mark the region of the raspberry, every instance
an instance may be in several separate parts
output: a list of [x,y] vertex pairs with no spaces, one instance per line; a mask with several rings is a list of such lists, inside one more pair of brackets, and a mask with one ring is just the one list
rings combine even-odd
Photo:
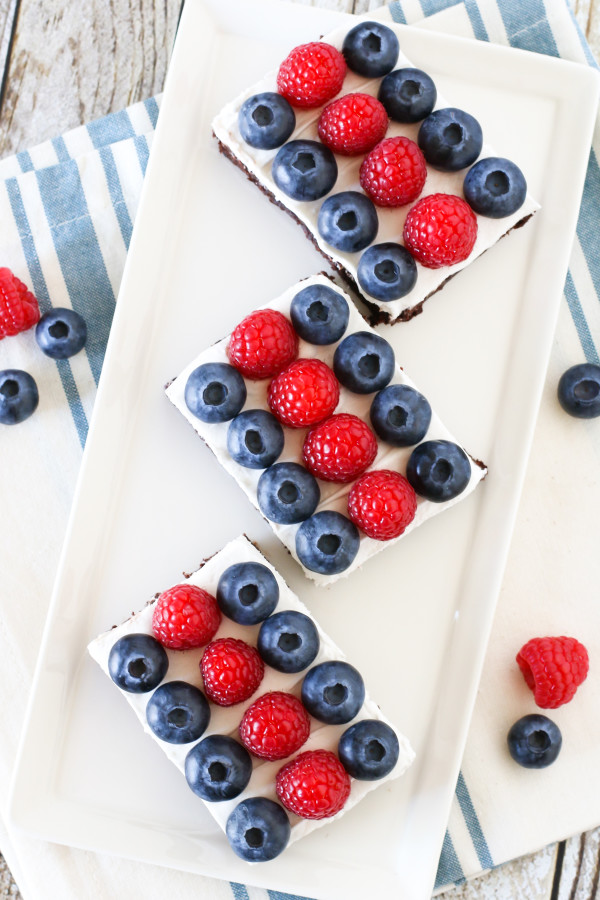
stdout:
[[470,207],[463,199],[453,195],[443,194],[432,194],[421,199],[410,210],[405,222],[403,235],[405,246],[417,261],[427,268],[437,268],[458,263],[466,259],[473,248],[477,235],[477,219]]
[[376,205],[386,207],[398,207],[413,202],[422,192],[427,176],[427,171],[425,159],[417,144],[405,137],[393,137],[381,141],[365,158],[360,169],[360,183],[364,190]]
[[323,749],[304,752],[281,768],[276,777],[276,792],[279,799],[286,808],[303,818],[310,819],[320,819],[333,816],[343,808],[350,793],[351,781],[342,764],[334,753]]
[[219,706],[231,706],[246,700],[257,690],[264,676],[264,664],[256,649],[242,640],[231,638],[221,638],[209,644],[203,654],[200,665],[206,696]]
[[290,322],[279,311],[268,309],[256,311],[247,316],[232,332],[227,352],[231,363],[247,378],[256,379],[271,377],[285,367],[295,358],[298,351],[298,338]]
[[339,401],[339,384],[332,370],[324,363],[317,359],[299,359],[294,362],[272,380],[268,392],[268,404],[272,412],[283,424],[293,427],[303,427],[310,426],[322,421],[333,413]]
[[589,659],[587,650],[580,642],[573,638],[563,636],[530,639],[517,654],[516,660],[525,678],[528,687],[533,690],[535,703],[541,708],[553,709],[571,701],[577,688],[587,677],[589,666]]
[[306,741],[310,733],[310,717],[301,702],[293,695],[280,691],[272,691],[258,698],[246,711],[239,726],[239,732],[242,743],[250,753],[259,758],[269,760],[280,760],[296,752]]
[[332,99],[341,89],[346,72],[346,63],[341,53],[331,45],[324,42],[313,42],[295,47],[280,66],[277,77],[277,88],[279,93],[287,99],[292,106],[307,108],[314,108]]
[[371,429],[360,419],[354,415],[342,413],[331,417],[310,431],[304,441],[303,452],[304,463],[311,473],[322,480],[343,483],[351,481],[363,473],[373,461],[377,453],[377,441]]
[[211,641],[219,627],[222,617],[215,598],[204,590],[191,584],[179,584],[167,590],[160,595],[153,610],[152,625],[154,635],[162,645],[171,649],[180,650],[203,646]]
[[0,339],[9,336],[13,336],[30,328],[40,320],[40,313],[37,299],[28,289],[7,267],[0,268]]
[[366,473],[353,486],[348,497],[348,513],[350,518],[367,536],[376,540],[390,540],[401,535],[414,518],[417,506],[416,493],[405,477],[399,473],[389,470],[380,470]]
[[370,95],[362,93],[350,93],[334,101],[324,108],[318,121],[318,133],[321,141],[333,151],[345,155],[354,155],[368,152],[384,137],[388,126],[388,115],[382,103]]

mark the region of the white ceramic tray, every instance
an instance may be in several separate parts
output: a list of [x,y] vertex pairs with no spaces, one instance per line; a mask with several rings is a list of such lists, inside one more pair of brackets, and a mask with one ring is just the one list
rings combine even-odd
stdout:
[[[187,0],[181,25],[105,363],[67,539],[47,625],[10,801],[10,820],[43,838],[326,900],[387,896],[426,900],[431,891],[516,512],[580,201],[598,92],[595,72],[546,57],[405,29],[405,53],[434,76],[442,91],[478,116],[490,142],[521,166],[543,208],[533,224],[507,237],[429,300],[422,316],[385,332],[401,361],[472,455],[485,460],[491,472],[479,491],[328,590],[311,585],[256,512],[166,398],[162,388],[198,350],[227,333],[246,312],[278,295],[291,283],[322,268],[322,261],[297,228],[219,155],[210,134],[210,121],[221,105],[279,61],[294,44],[315,38],[341,22],[340,14],[268,0]],[[269,864],[250,866],[235,858],[209,814],[139,725],[86,652],[87,642],[135,609],[243,530],[257,542],[335,641],[359,665],[374,696],[411,741],[419,758],[403,778],[373,793],[339,822],[321,829]]]

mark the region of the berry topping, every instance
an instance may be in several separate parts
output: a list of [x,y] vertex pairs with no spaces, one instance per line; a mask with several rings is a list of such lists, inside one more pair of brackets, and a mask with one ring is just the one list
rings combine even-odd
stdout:
[[437,268],[453,265],[463,261],[470,255],[477,237],[477,219],[470,207],[463,199],[453,195],[441,194],[434,194],[422,198],[411,208],[405,221],[403,235],[405,246],[418,262],[428,268]]
[[444,171],[456,171],[471,165],[480,154],[483,143],[482,128],[474,117],[462,110],[454,108],[443,108],[432,112],[423,122],[419,129],[418,143],[428,163],[435,168]]
[[265,565],[255,562],[244,562],[229,566],[221,575],[217,588],[217,601],[222,612],[232,620],[243,625],[255,625],[266,619],[275,609],[279,600],[279,587],[273,572]]
[[363,189],[376,205],[384,207],[399,207],[413,202],[422,192],[427,176],[427,170],[424,157],[416,143],[405,137],[400,136],[385,139],[375,146],[362,162],[360,169],[360,182]]
[[444,440],[430,440],[418,445],[410,456],[407,467],[407,477],[414,490],[420,495],[433,502],[445,502],[459,495],[467,486],[471,477],[471,465],[468,457],[462,448],[452,442]]
[[294,140],[284,145],[278,152],[272,164],[272,176],[275,183],[283,193],[295,200],[305,202],[317,200],[326,195],[333,187],[337,179],[338,169],[334,155],[329,148],[318,142],[310,140]]
[[589,657],[585,646],[574,638],[562,637],[533,638],[524,645],[517,655],[516,660],[528,686],[533,691],[535,703],[542,708],[554,709],[571,701],[578,687],[587,677],[589,666]]
[[354,415],[342,413],[331,417],[311,430],[306,436],[303,447],[303,457],[308,470],[317,477],[325,481],[340,483],[350,482],[360,475],[371,465],[377,453],[377,441],[371,429],[360,419]]
[[206,696],[220,706],[231,706],[246,700],[257,690],[264,676],[264,664],[256,649],[245,642],[234,638],[221,638],[208,645],[203,654],[200,665]]
[[339,292],[327,286],[320,284],[314,284],[300,290],[294,297],[291,304],[290,315],[295,330],[302,339],[316,345],[326,345],[334,343],[342,337],[347,327],[349,319],[349,310],[347,301]]
[[557,725],[545,716],[537,714],[531,714],[523,717],[513,724],[508,733],[507,739],[509,752],[515,762],[526,768],[539,769],[547,767],[555,761],[559,754],[562,743],[562,735]]
[[270,309],[262,309],[252,313],[236,326],[231,335],[227,351],[231,363],[244,376],[251,379],[261,379],[271,377],[285,367],[296,357],[298,348],[298,339],[289,321],[278,311]]
[[413,520],[416,512],[417,504],[415,491],[405,477],[399,473],[387,469],[365,473],[353,486],[348,497],[348,513],[351,520],[369,537],[376,540],[390,540],[401,535]]
[[30,328],[37,323],[40,317],[40,313],[37,300],[24,283],[19,280],[7,267],[1,267],[0,272],[0,340],[7,336],[13,336]]
[[354,393],[365,394],[380,390],[388,384],[395,371],[395,356],[392,347],[384,338],[370,332],[355,332],[344,339],[335,350],[333,366],[336,376],[345,387]]
[[292,610],[283,610],[267,618],[260,628],[257,645],[260,655],[267,664],[278,671],[289,673],[300,672],[313,662],[319,650],[320,642],[317,628],[312,620],[304,613]]
[[299,750],[309,737],[310,731],[310,718],[301,702],[291,694],[280,691],[272,691],[260,697],[246,710],[239,727],[240,738],[246,749],[256,757],[272,761],[283,759]]
[[365,689],[362,677],[358,671],[347,662],[335,660],[325,662],[315,666],[305,676],[302,686],[302,702],[310,714],[326,724],[344,724],[350,721],[360,710],[364,701]]
[[349,93],[327,105],[321,113],[318,124],[318,133],[322,142],[334,152],[344,155],[356,155],[368,152],[384,137],[388,126],[388,115],[382,104],[371,95],[362,93]]
[[322,421],[333,413],[339,401],[339,384],[333,372],[324,362],[314,358],[296,360],[272,380],[268,392],[268,405],[273,413],[282,423],[291,427],[307,427]]
[[44,314],[36,326],[35,336],[39,347],[46,355],[54,359],[64,359],[69,358],[80,352],[87,340],[87,326],[83,317],[73,310],[65,308],[55,308]]
[[364,719],[351,726],[343,733],[338,745],[338,755],[347,773],[353,778],[370,781],[383,778],[392,771],[399,757],[399,742],[394,730],[381,720]]
[[250,862],[261,862],[270,860],[278,856],[287,846],[291,832],[290,822],[284,809],[274,801],[261,797],[252,797],[240,802],[228,817],[226,825],[226,834],[232,848],[239,857]]
[[276,777],[276,793],[282,804],[293,813],[305,819],[321,819],[333,816],[343,808],[350,793],[351,781],[343,766],[335,754],[328,750],[320,749],[304,752],[281,768]]
[[358,531],[352,522],[340,513],[328,509],[315,514],[301,524],[296,534],[295,546],[297,555],[301,564],[311,571],[326,575],[338,574],[346,570],[352,563],[358,552],[360,541]]
[[417,278],[417,269],[415,261],[411,255],[402,245],[390,242],[370,246],[362,255],[360,259],[357,272],[359,285],[363,291],[380,301],[387,302],[406,296],[415,286]]
[[125,635],[115,642],[110,651],[108,662],[109,674],[114,683],[124,691],[132,693],[147,693],[157,687],[166,675],[169,663],[167,654],[163,646],[153,636],[143,633],[131,633]]
[[437,99],[437,92],[434,82],[426,73],[419,69],[406,67],[394,71],[385,76],[379,88],[378,98],[382,103],[391,119],[404,123],[412,123],[422,120],[432,112]]
[[519,167],[509,160],[503,158],[491,157],[482,159],[470,169],[465,178],[463,188],[465,198],[473,210],[478,214],[492,218],[500,218],[511,215],[521,207],[526,197],[527,191],[526,181]]
[[39,400],[39,394],[36,382],[30,374],[22,370],[16,369],[7,369],[0,372],[0,424],[9,425],[19,424],[31,416],[38,406]]
[[376,395],[371,406],[370,415],[372,425],[378,436],[394,446],[405,447],[417,444],[425,437],[431,421],[432,413],[431,407],[426,398],[410,385],[394,384],[385,388]]
[[203,646],[212,640],[221,622],[221,614],[214,597],[203,589],[188,583],[177,585],[163,592],[158,598],[152,615],[152,627],[154,635],[163,646],[176,650],[183,650]]
[[247,393],[245,384],[239,372],[232,366],[221,363],[206,363],[196,368],[188,378],[185,389],[185,401],[189,411],[203,422],[214,423],[227,421],[235,417],[241,410],[246,400]]
[[343,43],[342,51],[348,67],[355,73],[370,78],[379,78],[390,72],[397,63],[399,52],[399,42],[395,33],[388,27],[381,23],[372,21],[365,21],[355,26],[347,34]]
[[160,686],[154,693],[147,704],[146,711],[147,722],[153,733],[160,739],[169,743],[180,744],[197,740],[205,731],[210,719],[210,708],[204,694],[196,687],[183,681],[171,681]]
[[314,108],[330,100],[341,90],[346,72],[346,63],[341,53],[331,45],[324,42],[314,42],[300,45],[293,49],[280,66],[277,77],[277,90],[294,106],[304,108]]
[[284,444],[284,433],[280,424],[271,413],[261,409],[254,409],[242,412],[233,419],[229,427],[227,437],[227,448],[230,455],[238,464],[248,468],[257,469],[263,469],[275,462],[282,452]]
[[262,92],[247,99],[240,108],[238,119],[240,133],[245,142],[258,149],[270,150],[279,147],[287,141],[295,128],[296,120],[294,111],[286,99],[277,93],[271,92]]
[[[558,398],[562,407],[569,415],[580,418],[593,418],[600,415],[600,366],[592,363],[585,363],[572,366],[564,372],[559,381],[558,388]],[[0,394],[3,389],[0,385]]]
[[260,510],[266,518],[278,524],[295,524],[303,521],[313,514],[320,500],[320,489],[314,476],[298,463],[289,462],[274,464],[262,474],[257,484],[257,500]]
[[355,191],[345,191],[333,195],[327,198],[322,205],[318,217],[318,229],[321,236],[329,245],[341,251],[352,253],[365,249],[376,237],[378,229],[378,222],[376,210],[371,200],[363,194]]
[[238,796],[248,785],[252,772],[252,764],[251,757],[242,745],[229,736],[214,734],[206,737],[191,749],[185,758],[185,774],[188,785],[196,795],[209,802],[216,802],[230,800]]

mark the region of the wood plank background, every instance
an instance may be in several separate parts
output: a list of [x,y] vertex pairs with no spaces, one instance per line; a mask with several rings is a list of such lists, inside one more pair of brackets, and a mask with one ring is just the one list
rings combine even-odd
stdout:
[[[68,129],[161,92],[180,12],[180,0],[47,0],[0,0],[0,70],[3,74],[0,89],[0,158],[23,150]],[[595,900],[600,897],[600,828],[503,866],[479,878],[443,894],[445,900]],[[573,0],[574,12],[596,55],[600,59],[600,0]],[[383,0],[294,0],[301,3],[359,13],[378,7]],[[0,855],[0,900],[20,900],[18,889]]]

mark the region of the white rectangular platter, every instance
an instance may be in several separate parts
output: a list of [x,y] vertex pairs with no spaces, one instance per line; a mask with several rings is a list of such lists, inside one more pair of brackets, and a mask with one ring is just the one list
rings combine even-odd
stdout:
[[[269,301],[295,281],[322,269],[322,262],[295,224],[268,202],[217,151],[209,123],[223,104],[279,62],[293,45],[316,38],[341,22],[340,14],[268,0],[187,0],[179,33],[109,345],[67,539],[44,638],[10,801],[11,821],[46,839],[311,897],[352,900],[374,895],[423,900],[430,896],[511,535],[575,226],[598,95],[598,81],[593,71],[554,59],[406,28],[402,42],[406,54],[434,77],[441,90],[478,117],[492,144],[520,165],[543,209],[526,228],[507,237],[429,300],[423,316],[385,332],[398,358],[471,453],[490,467],[481,490],[327,590],[310,584],[236,486],[165,397],[163,387],[197,352],[223,336],[250,310]],[[339,822],[321,829],[269,864],[251,866],[234,857],[210,815],[142,730],[85,650],[89,640],[136,609],[243,530],[256,542],[347,656],[358,663],[374,696],[412,743],[418,759],[404,777],[374,793]]]

